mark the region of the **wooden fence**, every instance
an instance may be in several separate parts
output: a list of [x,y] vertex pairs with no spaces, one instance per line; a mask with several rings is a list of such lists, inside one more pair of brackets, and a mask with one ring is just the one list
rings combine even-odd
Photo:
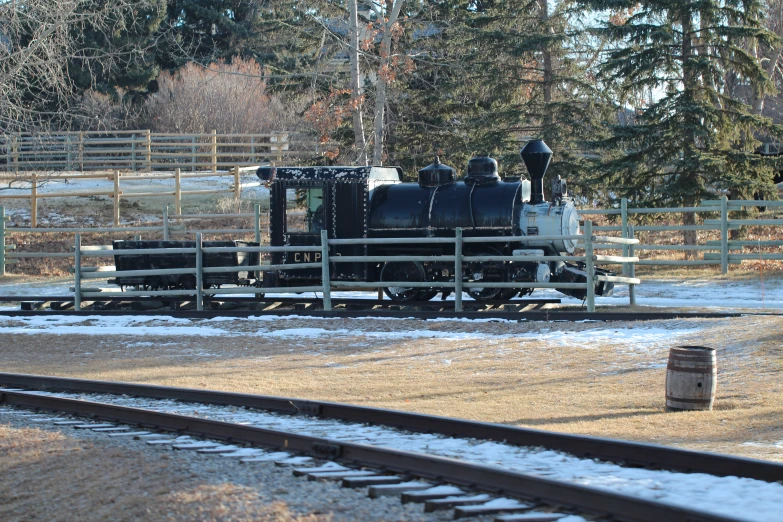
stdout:
[[[176,215],[181,215],[183,196],[202,195],[232,194],[235,202],[239,202],[241,195],[241,179],[242,167],[237,165],[226,171],[203,173],[183,173],[180,168],[175,168],[172,174],[159,172],[142,175],[124,174],[118,170],[105,174],[87,174],[83,173],[56,177],[32,174],[24,178],[29,184],[29,194],[5,194],[0,190],[0,199],[30,199],[31,228],[36,228],[38,221],[38,200],[48,198],[103,196],[113,200],[113,226],[120,226],[120,202],[122,198],[173,197],[173,203]],[[38,192],[41,186],[54,180],[62,180],[73,182],[91,179],[104,179],[114,182],[111,190],[85,189],[76,191]],[[209,177],[232,177],[231,183],[223,186],[206,189],[182,190],[182,180]],[[154,191],[150,189],[139,191],[123,190],[121,182],[142,181],[150,183],[173,180],[173,186],[168,190]]]
[[219,171],[235,166],[254,166],[271,164],[284,165],[301,158],[320,156],[325,148],[314,137],[287,131],[279,131],[267,134],[220,134],[216,132],[191,134],[157,133],[146,130],[109,131],[95,131],[0,135],[0,170],[17,174],[21,171],[74,171],[107,170],[148,171],[181,169]]
[[[525,242],[525,237],[477,237],[463,238],[461,229],[457,228],[455,238],[384,238],[328,239],[326,230],[321,232],[321,245],[308,247],[298,246],[273,247],[269,246],[247,247],[203,247],[201,233],[197,234],[196,245],[192,248],[123,250],[124,254],[134,255],[163,253],[170,254],[195,255],[195,268],[118,271],[114,266],[81,267],[83,257],[112,257],[115,252],[107,247],[82,247],[80,234],[76,234],[74,252],[75,256],[74,308],[79,311],[82,300],[129,296],[194,296],[194,290],[149,290],[98,292],[81,286],[83,279],[103,279],[117,277],[173,275],[194,275],[196,280],[195,299],[198,310],[203,310],[204,295],[322,292],[324,310],[331,310],[331,289],[350,288],[378,289],[383,287],[440,288],[452,288],[455,295],[455,311],[462,311],[462,293],[465,288],[544,288],[585,290],[587,311],[595,312],[595,281],[606,281],[633,286],[641,282],[635,277],[594,275],[594,263],[609,263],[632,265],[638,258],[630,256],[607,256],[593,253],[595,241],[632,247],[639,240],[608,237],[597,237],[592,234],[591,221],[586,221],[583,235],[561,236],[536,236],[536,240],[576,240],[583,245],[585,254],[575,256],[463,256],[463,243],[509,242]],[[374,282],[332,281],[330,275],[331,265],[335,263],[381,263],[400,260],[399,256],[330,256],[329,246],[360,244],[420,243],[429,245],[434,242],[455,244],[455,255],[405,257],[406,261],[454,262],[455,273],[461,274],[464,262],[545,262],[566,260],[585,263],[587,277],[585,283],[547,282],[464,282],[459,277],[453,282]],[[257,272],[306,269],[321,268],[321,284],[301,287],[247,287],[204,289],[204,273]],[[220,267],[203,267],[203,253],[264,252],[321,252],[321,260],[317,263]],[[632,305],[635,294],[632,289],[630,293]]]
[[[629,216],[645,214],[680,214],[687,213],[708,214],[718,217],[705,219],[702,224],[690,225],[635,225],[635,232],[653,232],[714,231],[718,233],[720,239],[694,245],[676,245],[640,244],[635,247],[639,251],[678,251],[703,252],[703,258],[678,260],[664,259],[642,259],[636,265],[663,265],[690,266],[719,265],[723,274],[728,273],[729,264],[738,264],[745,260],[783,260],[783,255],[780,251],[783,241],[779,240],[767,240],[749,241],[729,239],[729,231],[744,226],[783,226],[783,218],[763,219],[745,219],[731,218],[730,213],[742,211],[752,207],[764,207],[783,210],[783,201],[728,200],[725,196],[719,200],[705,200],[695,207],[657,208],[628,208],[626,199],[622,199],[620,209],[580,210],[580,215],[621,215],[621,225],[595,226],[593,230],[607,232],[620,232],[621,237],[628,237]],[[623,255],[627,255],[627,246],[599,245],[605,248],[622,248]],[[755,247],[760,250],[755,253],[745,253],[742,249]],[[770,251],[762,253],[761,247]]]

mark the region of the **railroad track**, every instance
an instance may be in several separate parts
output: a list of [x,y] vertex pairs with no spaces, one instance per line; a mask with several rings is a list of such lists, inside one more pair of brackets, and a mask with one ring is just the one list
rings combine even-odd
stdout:
[[323,311],[321,299],[301,297],[285,298],[272,298],[224,297],[210,300],[206,305],[210,310],[196,311],[192,301],[185,299],[158,299],[140,296],[116,297],[94,301],[78,312],[73,311],[73,296],[0,296],[0,303],[21,303],[20,310],[1,310],[0,316],[31,316],[55,313],[73,315],[145,315],[167,315],[184,318],[245,317],[265,315],[279,316],[296,315],[300,316],[348,318],[379,317],[432,319],[449,318],[522,320],[545,321],[556,320],[573,321],[590,320],[609,321],[629,321],[686,318],[715,318],[738,317],[749,313],[721,312],[633,312],[629,311],[588,313],[583,309],[543,309],[548,305],[560,303],[560,299],[524,299],[508,301],[463,301],[465,311],[454,312],[452,302],[446,301],[411,302],[404,305],[387,300],[365,299],[332,299],[333,311]]
[[[618,491],[582,485],[558,468],[572,465],[596,471],[582,471],[585,481],[600,483],[599,477],[614,474],[613,479],[642,473],[642,483],[654,476],[678,489],[678,481],[704,484],[710,491],[739,479],[754,481],[754,489],[783,502],[783,464],[683,450],[655,445],[555,433],[388,410],[324,402],[222,392],[73,379],[0,373],[0,406],[44,410],[91,418],[92,422],[110,421],[110,426],[87,425],[118,434],[142,428],[188,437],[184,439],[148,434],[163,445],[208,452],[239,452],[236,456],[250,462],[289,459],[295,454],[315,459],[310,468],[296,468],[294,472],[314,480],[341,479],[345,487],[369,487],[369,496],[400,494],[403,501],[427,502],[426,509],[455,508],[456,517],[505,512],[497,521],[525,520],[522,515],[540,516],[526,520],[555,520],[568,514],[582,515],[592,520],[684,521],[773,520],[753,512],[753,499],[748,500],[747,517],[733,505],[728,514],[706,507],[695,498],[690,506],[654,501],[662,492],[645,493],[620,487]],[[488,452],[501,457],[502,465],[484,465]],[[192,403],[198,403],[198,416],[193,413]]]

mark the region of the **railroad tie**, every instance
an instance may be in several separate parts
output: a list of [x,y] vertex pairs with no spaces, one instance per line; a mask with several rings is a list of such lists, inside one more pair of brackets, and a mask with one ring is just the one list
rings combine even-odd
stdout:
[[476,495],[458,496],[448,496],[444,498],[430,500],[426,501],[424,511],[429,513],[434,511],[450,509],[459,506],[474,505],[484,503],[493,499],[489,494],[477,494]]
[[568,515],[560,513],[524,513],[522,514],[514,514],[502,515],[495,518],[493,522],[554,522]]
[[379,498],[383,496],[390,496],[399,494],[410,491],[424,490],[433,487],[433,484],[417,481],[409,481],[396,484],[386,484],[369,487],[368,494],[369,498]]
[[458,487],[446,485],[442,485],[419,491],[414,491],[404,492],[401,496],[401,501],[403,504],[408,503],[424,503],[429,500],[438,499],[460,495],[465,495],[466,493]]
[[342,487],[351,488],[359,488],[369,486],[397,484],[401,483],[405,480],[401,477],[392,475],[373,475],[375,476],[359,477],[347,477],[342,480]]
[[525,503],[513,499],[505,498],[496,498],[485,503],[476,505],[466,505],[455,508],[455,519],[460,518],[493,514],[510,511],[528,510],[534,507],[533,504]]
[[280,461],[292,458],[291,454],[287,452],[272,452],[261,455],[250,457],[240,459],[240,462],[246,463],[255,462],[274,462],[276,463]]

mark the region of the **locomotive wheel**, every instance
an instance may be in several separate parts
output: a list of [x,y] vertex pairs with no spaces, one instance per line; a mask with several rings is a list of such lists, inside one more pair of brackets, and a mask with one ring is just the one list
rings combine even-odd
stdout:
[[[474,287],[466,290],[469,296],[477,301],[500,300],[508,300],[515,296],[518,291],[513,289],[507,289],[490,287],[486,288]],[[491,247],[486,247],[478,251],[471,251],[465,255],[474,256],[499,256],[504,254],[500,251]],[[489,282],[505,282],[508,278],[505,273],[499,274],[500,279],[494,278],[486,280]],[[484,267],[482,263],[476,263],[475,270],[482,270]],[[472,265],[470,268],[471,272],[475,271]]]
[[191,274],[184,274],[179,277],[177,281],[177,285],[179,289],[188,290],[196,290],[196,277]]
[[163,280],[160,276],[149,276],[144,278],[144,282],[141,289],[144,290],[161,290],[165,289],[164,285]]
[[423,301],[428,301],[434,298],[439,292],[440,291],[435,290],[431,290],[425,289],[419,293],[418,300]]
[[467,292],[470,297],[477,301],[486,301],[500,299],[502,298],[498,296],[501,294],[501,289],[495,288],[483,288],[475,287],[473,288],[469,288]]
[[[419,262],[390,262],[385,264],[381,272],[381,281],[400,282],[423,282],[425,277],[424,267]],[[431,299],[437,292],[430,294],[432,290],[406,287],[388,287],[384,289],[384,293],[393,301],[405,302]]]

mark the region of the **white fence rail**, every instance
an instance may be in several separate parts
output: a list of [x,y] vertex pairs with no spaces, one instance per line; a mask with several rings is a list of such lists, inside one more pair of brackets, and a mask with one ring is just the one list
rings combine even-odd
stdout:
[[[15,234],[85,234],[106,233],[127,235],[128,233],[151,234],[162,236],[163,240],[169,240],[174,236],[193,236],[200,234],[254,234],[254,241],[260,244],[263,236],[263,227],[266,223],[267,215],[261,212],[260,205],[255,204],[253,213],[229,214],[194,214],[174,216],[169,215],[168,207],[164,208],[160,225],[117,227],[55,227],[49,228],[9,227],[7,223],[10,219],[6,214],[4,207],[0,206],[0,276],[6,275],[7,265],[17,263],[19,259],[42,258],[75,258],[74,252],[16,252],[16,245],[5,243]],[[223,229],[202,229],[188,230],[185,223],[190,220],[202,220],[211,218],[236,219],[252,218],[253,228],[242,229],[235,227]],[[181,223],[172,225],[172,221]]]
[[[462,290],[469,288],[544,288],[585,290],[588,312],[595,312],[595,281],[608,281],[633,286],[641,282],[633,277],[594,275],[595,262],[632,265],[639,259],[632,256],[603,256],[594,254],[593,244],[598,238],[592,235],[591,221],[586,221],[583,235],[567,236],[552,236],[551,240],[576,240],[583,244],[585,252],[582,256],[519,256],[463,256],[463,243],[508,242],[525,242],[523,237],[497,237],[463,238],[461,229],[457,229],[455,238],[438,238],[438,242],[455,244],[455,255],[426,256],[330,256],[328,247],[349,244],[415,243],[430,244],[433,238],[357,239],[328,239],[326,231],[321,232],[321,246],[253,247],[203,247],[202,235],[198,233],[195,248],[123,250],[123,254],[167,253],[195,254],[195,268],[120,271],[100,268],[85,270],[81,265],[82,257],[106,257],[114,255],[115,251],[109,249],[82,247],[80,234],[75,235],[75,309],[79,310],[83,300],[134,295],[175,296],[192,296],[195,290],[163,290],[118,292],[97,292],[81,288],[82,280],[115,277],[175,275],[196,275],[196,310],[203,310],[205,295],[240,293],[247,294],[322,292],[324,310],[331,310],[331,290],[342,288],[357,288],[378,289],[386,287],[437,288],[453,289],[455,296],[455,311],[462,311]],[[330,266],[334,263],[409,261],[453,262],[456,274],[462,274],[463,262],[491,261],[544,262],[564,259],[585,262],[587,277],[585,283],[487,282],[464,282],[461,277],[456,277],[454,282],[411,281],[373,282],[333,281],[330,276]],[[321,268],[321,284],[301,287],[245,287],[214,289],[204,289],[204,273],[255,272],[308,269]],[[315,263],[221,267],[204,268],[203,253],[234,252],[321,252],[321,262]],[[602,242],[633,246],[639,240],[607,237],[600,237]]]
[[[757,241],[733,241],[729,239],[729,231],[745,226],[783,226],[783,219],[732,219],[730,213],[744,210],[749,207],[764,207],[783,210],[783,201],[728,200],[725,196],[719,200],[706,200],[696,207],[652,208],[628,208],[626,199],[622,199],[620,209],[580,210],[581,215],[621,215],[621,225],[595,226],[594,231],[620,232],[622,237],[628,237],[629,223],[629,216],[644,214],[676,214],[691,213],[717,215],[717,218],[703,220],[703,224],[691,225],[635,225],[635,232],[688,231],[716,231],[719,235],[719,240],[693,245],[673,245],[639,244],[634,248],[640,251],[689,251],[704,252],[703,259],[685,259],[681,260],[661,259],[642,259],[636,265],[713,266],[720,266],[723,274],[728,273],[729,264],[738,263],[744,260],[783,260],[783,254],[776,252],[745,254],[731,253],[746,247],[783,247],[783,240]],[[628,255],[628,246],[599,245],[604,248],[623,249],[623,255]]]

